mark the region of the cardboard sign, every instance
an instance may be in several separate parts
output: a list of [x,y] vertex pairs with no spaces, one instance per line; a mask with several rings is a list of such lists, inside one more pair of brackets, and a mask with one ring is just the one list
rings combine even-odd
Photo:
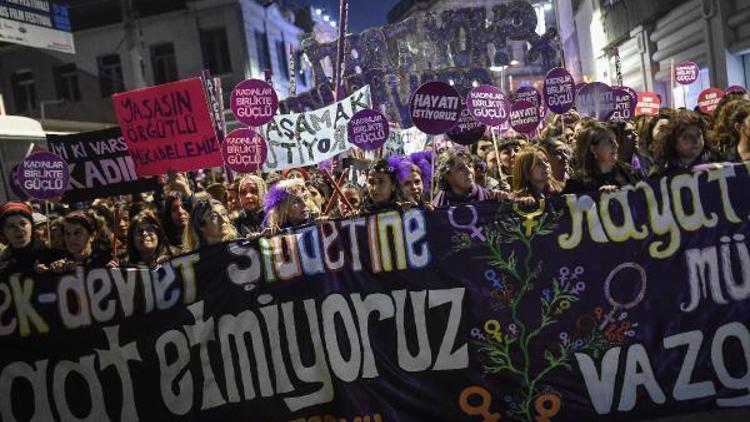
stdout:
[[267,123],[271,120],[276,113],[279,104],[277,95],[272,86],[263,80],[255,79],[248,79],[237,84],[231,93],[230,100],[231,109],[237,120],[249,126],[257,127]]
[[465,100],[461,99],[462,109],[460,114],[459,121],[457,125],[446,133],[449,138],[455,142],[464,145],[470,145],[478,141],[483,136],[487,126],[474,119],[474,118],[466,106]]
[[259,129],[268,144],[268,156],[261,171],[275,171],[312,165],[331,158],[340,153],[348,150],[353,147],[348,138],[348,124],[353,115],[359,111],[371,107],[370,86],[365,86],[343,100],[320,109],[292,114],[274,116],[273,120]]
[[145,176],[164,174],[171,171],[183,171],[220,166],[223,162],[219,145],[207,104],[206,95],[200,78],[194,78],[113,95],[114,106],[122,132],[125,138],[138,175]]
[[549,110],[559,114],[562,114],[568,111],[573,107],[575,100],[575,84],[572,75],[564,68],[559,67],[551,70],[547,73],[544,83],[544,93],[543,91],[544,102]]
[[538,106],[542,104],[542,100],[541,95],[535,88],[528,86],[524,86],[517,89],[515,97],[516,101],[528,101]]
[[46,200],[62,196],[68,184],[69,178],[69,174],[67,162],[62,158],[55,154],[48,152],[37,152],[28,156],[20,163],[17,174],[18,184],[23,192],[29,197],[40,200]]
[[718,104],[721,99],[726,94],[722,89],[711,87],[704,90],[699,94],[698,101],[698,107],[702,112],[707,114],[712,115]]
[[499,88],[491,85],[480,85],[471,89],[465,101],[467,110],[476,121],[484,125],[496,127],[501,125],[507,121],[509,117],[510,103],[506,97]]
[[691,84],[697,80],[699,73],[699,68],[695,62],[689,61],[683,61],[678,64],[675,68],[675,81],[680,84],[685,85]]
[[660,97],[654,92],[645,91],[638,93],[638,99],[635,111],[635,116],[643,115],[656,116],[659,112],[661,101]]
[[229,168],[239,173],[252,173],[257,171],[267,159],[267,149],[266,142],[263,137],[251,129],[245,128],[233,130],[227,137],[222,145],[222,152],[225,163]]
[[366,150],[373,150],[381,147],[387,141],[389,134],[389,126],[386,117],[381,113],[375,110],[368,108],[357,112],[351,119],[348,124],[348,129],[349,141],[361,149]]
[[538,106],[528,101],[518,100],[511,105],[510,120],[511,127],[518,132],[530,135],[533,135],[540,121],[539,108]]
[[599,82],[593,82],[581,87],[576,96],[575,101],[577,111],[583,116],[587,116],[595,118],[601,121],[606,121],[615,109],[615,99],[613,90],[606,84]]
[[47,139],[49,150],[62,157],[67,161],[70,174],[70,182],[62,198],[65,202],[74,202],[111,196],[156,190],[159,186],[153,178],[142,178],[137,175],[133,161],[128,152],[125,139],[119,127],[102,130],[69,135],[48,135]]
[[457,125],[460,116],[461,108],[461,98],[457,90],[447,83],[442,82],[432,81],[421,85],[414,93],[411,98],[410,105],[410,111],[412,120],[415,126],[426,134],[435,135],[445,133]]
[[635,117],[635,110],[637,106],[637,94],[631,88],[625,87],[612,87],[615,100],[615,109],[610,116],[610,120],[629,120]]

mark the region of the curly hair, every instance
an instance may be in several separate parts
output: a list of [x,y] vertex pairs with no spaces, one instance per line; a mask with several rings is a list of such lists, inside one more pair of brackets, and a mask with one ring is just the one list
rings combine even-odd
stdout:
[[436,170],[438,183],[439,187],[444,190],[449,190],[449,186],[447,184],[446,177],[447,173],[453,169],[458,164],[462,162],[473,169],[473,160],[470,154],[466,152],[454,150],[449,150],[439,158]]
[[707,126],[707,122],[700,114],[687,110],[677,110],[669,120],[662,128],[659,134],[654,140],[652,147],[653,157],[658,165],[663,165],[669,160],[677,157],[677,153],[675,147],[676,142],[680,137],[689,127],[694,126],[698,127],[703,135],[704,139],[704,150],[711,147],[710,140],[705,137]]
[[[708,134],[715,146],[719,150],[728,158],[733,158],[734,150],[737,146],[740,136],[739,132],[734,127],[735,123],[742,123],[747,116],[750,106],[750,102],[744,94],[734,93],[730,93],[721,100],[715,111],[715,119]],[[729,100],[725,101],[729,96]]]

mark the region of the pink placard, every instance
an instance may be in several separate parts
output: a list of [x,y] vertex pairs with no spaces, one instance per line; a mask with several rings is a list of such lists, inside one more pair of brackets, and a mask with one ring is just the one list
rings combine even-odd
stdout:
[[635,110],[635,116],[643,115],[654,116],[658,115],[661,103],[659,96],[655,93],[648,91],[643,92],[639,92],[637,95],[637,102]]
[[699,95],[697,103],[699,108],[702,112],[707,114],[712,115],[717,107],[720,100],[726,94],[723,90],[714,87],[710,87],[702,91]]
[[173,171],[177,172],[219,166],[223,163],[220,147],[209,112],[205,92],[200,78],[192,78],[172,83],[127,92],[113,95],[114,106],[122,132],[125,137],[129,153],[135,165],[136,173],[140,176],[153,176]]

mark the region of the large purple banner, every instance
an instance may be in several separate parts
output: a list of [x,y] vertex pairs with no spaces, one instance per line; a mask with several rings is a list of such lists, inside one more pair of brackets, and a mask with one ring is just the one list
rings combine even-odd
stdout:
[[229,242],[177,258],[155,269],[83,269],[55,279],[3,274],[0,299],[0,419],[189,420],[410,421],[503,420],[553,421],[631,420],[750,405],[750,309],[750,254],[747,249],[749,168],[739,164],[647,182],[613,193],[562,197],[533,210],[494,203],[471,204],[428,212],[417,209],[328,222],[268,239]]

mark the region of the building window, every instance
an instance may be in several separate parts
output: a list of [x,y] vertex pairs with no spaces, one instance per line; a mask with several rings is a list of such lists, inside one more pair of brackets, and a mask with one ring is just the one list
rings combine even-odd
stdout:
[[80,93],[78,79],[77,69],[75,64],[71,63],[59,66],[58,66],[53,69],[55,85],[58,99],[64,99],[70,102],[76,102],[80,101]]
[[122,69],[119,54],[111,54],[97,57],[100,89],[102,97],[105,98],[110,96],[114,93],[125,91]]
[[22,70],[14,73],[11,77],[11,83],[13,95],[15,102],[16,112],[20,114],[27,113],[37,109],[37,102],[35,84],[33,74],[30,70]]
[[289,74],[288,53],[284,41],[276,41],[277,59],[278,65],[281,70],[280,73],[285,76],[288,81],[290,76]]
[[232,69],[226,32],[224,28],[201,30],[200,35],[201,46],[204,64],[204,67],[210,70],[212,74],[219,75],[232,73]]
[[155,84],[162,84],[179,80],[178,79],[177,65],[174,51],[174,47],[172,43],[166,43],[162,44],[154,45],[151,48],[151,58]]
[[255,31],[255,35],[256,47],[257,51],[259,72],[262,72],[267,69],[272,70],[267,34],[264,32]]

